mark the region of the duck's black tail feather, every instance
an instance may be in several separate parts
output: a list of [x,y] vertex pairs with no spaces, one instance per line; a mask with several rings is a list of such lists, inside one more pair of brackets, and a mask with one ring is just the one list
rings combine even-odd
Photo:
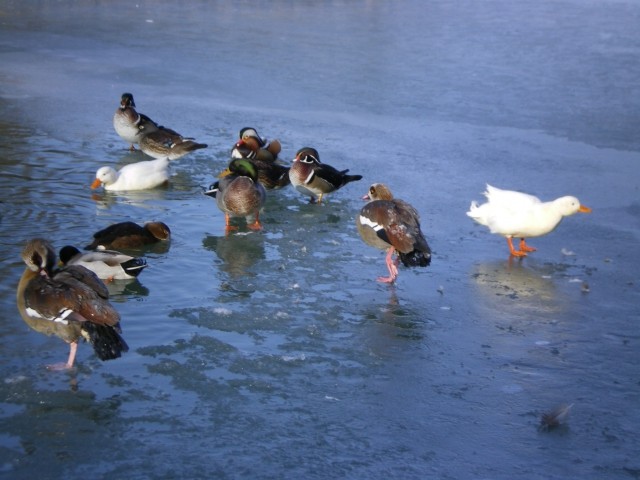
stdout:
[[129,348],[127,344],[120,334],[120,330],[119,326],[96,325],[86,321],[83,325],[83,329],[88,336],[88,341],[91,343],[98,358],[103,361],[115,359],[121,357],[123,352],[127,352]]
[[147,268],[147,263],[145,259],[137,257],[139,258],[132,258],[132,259],[122,263],[122,267],[126,273],[132,276],[137,277],[146,266]]
[[413,251],[406,253],[398,252],[400,258],[403,264],[408,267],[416,266],[427,267],[431,262],[431,250],[426,241],[420,235],[420,237],[414,246],[415,247]]

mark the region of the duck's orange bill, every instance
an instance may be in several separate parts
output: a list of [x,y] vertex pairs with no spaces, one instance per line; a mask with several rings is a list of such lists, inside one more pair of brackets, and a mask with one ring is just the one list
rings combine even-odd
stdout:
[[578,211],[584,213],[591,213],[592,211],[592,209],[581,204]]
[[96,178],[91,185],[91,189],[95,189],[101,186],[101,181],[97,178]]

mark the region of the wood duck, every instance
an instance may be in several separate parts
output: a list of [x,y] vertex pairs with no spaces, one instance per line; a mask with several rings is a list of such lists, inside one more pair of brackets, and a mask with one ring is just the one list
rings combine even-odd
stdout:
[[114,128],[118,135],[130,145],[130,150],[135,150],[134,144],[138,144],[143,136],[158,130],[160,126],[147,116],[136,111],[136,107],[132,93],[122,93],[120,105],[114,114],[113,119]]
[[289,171],[290,180],[295,189],[301,193],[310,197],[310,203],[315,203],[315,196],[319,205],[322,201],[323,195],[330,193],[342,187],[350,182],[362,179],[362,175],[347,175],[348,169],[340,171],[329,165],[320,162],[320,158],[316,149],[309,147],[304,147],[297,152]]
[[167,184],[170,176],[170,159],[165,157],[153,160],[143,161],[127,164],[117,171],[113,167],[107,166],[103,166],[97,170],[95,179],[91,185],[91,189],[95,189],[103,185],[105,190],[114,191],[129,191],[142,190],[154,188]]
[[160,128],[141,137],[139,141],[140,149],[146,154],[156,159],[167,158],[170,160],[176,160],[195,150],[206,148],[209,145],[197,142],[192,138],[186,138],[173,130],[161,126]]
[[257,168],[247,159],[234,159],[229,163],[228,174],[223,173],[224,177],[209,187],[205,194],[215,198],[217,206],[225,215],[225,232],[238,229],[230,224],[230,217],[245,217],[249,228],[255,230],[260,230],[262,226],[259,220],[259,212],[266,200],[266,192],[263,186],[258,180]]
[[431,250],[420,228],[419,215],[415,208],[403,200],[394,199],[388,187],[383,184],[377,183],[370,186],[369,193],[362,198],[369,201],[361,210],[356,219],[356,224],[360,235],[365,242],[374,247],[387,251],[386,264],[389,271],[389,277],[378,277],[378,281],[386,283],[393,283],[398,275],[397,263],[398,259],[391,258],[396,251],[404,265],[409,267],[414,266],[427,267],[431,261]]
[[245,127],[239,131],[239,140],[243,140],[249,144],[251,149],[255,152],[255,158],[267,161],[275,161],[281,151],[281,145],[278,139],[269,140],[259,135],[254,127]]
[[137,277],[148,264],[145,259],[128,255],[112,250],[103,250],[87,252],[83,253],[74,246],[68,245],[61,248],[59,252],[59,257],[61,262],[64,266],[75,265],[80,265],[92,271],[102,280],[108,281],[117,280],[129,280]]
[[265,159],[263,155],[258,155],[259,151],[256,140],[249,139],[249,141],[240,139],[234,146],[232,150],[232,158],[242,158],[250,160],[256,168],[258,172],[258,181],[267,189],[278,189],[290,184],[289,173],[289,167],[279,164],[269,153],[269,159]]
[[126,222],[113,224],[97,232],[93,236],[93,241],[84,248],[91,250],[106,250],[133,249],[163,241],[169,241],[171,233],[169,228],[164,222],[148,222],[141,226],[133,222]]
[[[480,206],[473,200],[467,215],[480,224],[489,228],[492,233],[502,235],[506,238],[511,255],[518,257],[526,256],[528,252],[532,252],[536,249],[526,244],[525,238],[536,237],[547,234],[554,230],[565,216],[569,216],[579,212],[590,213],[591,209],[582,205],[577,198],[570,196],[565,196],[549,202],[543,202],[535,196],[515,191],[503,190],[487,184],[486,197],[488,201]],[[513,243],[513,237],[520,238],[519,250],[515,250]]]
[[56,259],[54,250],[48,241],[40,238],[29,240],[22,253],[22,258],[27,267],[20,280],[17,291],[17,305],[23,319],[32,329],[47,335],[56,335],[71,346],[67,362],[48,366],[57,370],[73,368],[76,356],[79,338],[83,338],[91,343],[97,356],[103,361],[118,358],[129,348],[120,334],[120,317],[117,311],[108,301],[108,290],[102,281],[92,272],[81,266],[74,265],[54,270]]

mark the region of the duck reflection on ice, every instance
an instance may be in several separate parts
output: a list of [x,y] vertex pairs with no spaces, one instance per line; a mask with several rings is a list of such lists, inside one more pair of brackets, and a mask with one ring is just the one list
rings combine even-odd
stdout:
[[203,239],[203,246],[208,250],[214,251],[218,257],[222,262],[220,266],[221,270],[228,273],[233,279],[242,276],[255,276],[255,273],[249,270],[259,261],[265,259],[265,252],[264,239],[263,235],[252,233],[246,234],[237,234],[226,236],[208,236]]
[[149,295],[149,289],[140,283],[139,279],[122,280],[115,280],[108,282],[104,282],[109,292],[110,297],[112,301],[117,303],[119,301],[118,297],[120,296],[137,298],[144,297]]
[[541,313],[555,313],[564,309],[565,302],[560,299],[561,295],[551,277],[554,272],[554,266],[550,264],[537,265],[529,260],[526,265],[521,261],[509,257],[509,261],[498,261],[475,265],[471,275],[479,292],[491,307],[504,312],[505,306],[504,297],[514,300],[519,313],[534,311]]

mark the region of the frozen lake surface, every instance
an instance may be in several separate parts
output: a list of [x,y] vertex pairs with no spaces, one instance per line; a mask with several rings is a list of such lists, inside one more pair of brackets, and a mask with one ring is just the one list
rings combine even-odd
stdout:
[[[3,360],[0,373],[0,476],[7,478],[217,478],[490,479],[640,478],[640,308],[638,269],[640,262],[640,86],[640,2],[634,1],[315,1],[294,2],[6,2],[0,9],[0,292]],[[116,361],[101,363],[87,344],[81,345],[75,371],[51,373],[43,365],[65,359],[67,346],[28,329],[15,309],[15,289],[24,267],[19,254],[27,239],[44,235],[56,245],[85,245],[96,230],[124,220],[166,222],[174,233],[169,248],[146,252],[149,267],[135,282],[109,285],[131,351]],[[224,235],[224,217],[202,190],[226,164],[238,131],[246,125],[281,141],[286,162],[303,146],[315,146],[324,162],[365,177],[328,196],[324,206],[312,205],[291,188],[270,193],[263,213],[264,232]],[[110,121],[123,92],[133,92],[139,111],[210,146],[174,162],[169,187],[132,194],[93,192],[88,188],[98,167],[144,160],[117,136]],[[480,200],[486,183],[551,199],[568,194],[578,196],[594,213],[566,218],[554,233],[531,241],[539,250],[522,260],[510,259],[505,242],[465,216],[470,200]],[[354,222],[370,183],[382,181],[417,208],[434,255],[429,269],[401,269],[396,285],[381,285],[374,278],[385,273],[384,254],[362,243]],[[567,422],[549,431],[538,430],[541,415],[559,405],[572,405]]]

